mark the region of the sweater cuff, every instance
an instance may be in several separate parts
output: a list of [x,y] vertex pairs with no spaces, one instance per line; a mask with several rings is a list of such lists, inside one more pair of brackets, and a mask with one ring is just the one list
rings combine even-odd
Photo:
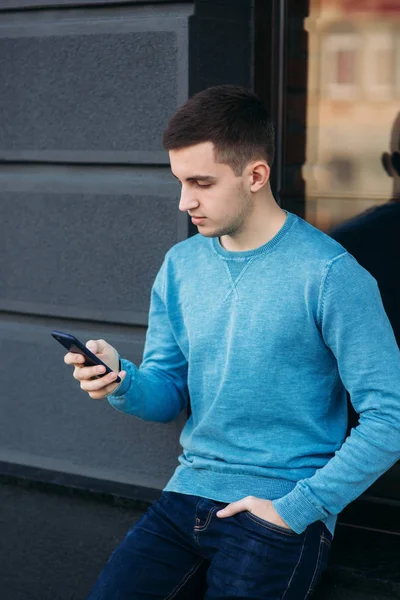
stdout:
[[131,370],[129,367],[129,361],[119,358],[119,370],[125,370],[126,374],[125,378],[115,390],[112,395],[109,395],[108,398],[109,400],[118,399],[125,395],[129,388],[131,384]]
[[300,535],[311,523],[327,518],[325,514],[307,499],[300,489],[298,483],[294,489],[286,495],[278,499],[272,501],[273,506],[279,515],[292,530]]

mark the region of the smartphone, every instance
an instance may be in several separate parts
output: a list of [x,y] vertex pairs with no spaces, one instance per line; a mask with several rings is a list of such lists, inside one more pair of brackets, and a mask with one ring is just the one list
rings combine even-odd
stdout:
[[[82,366],[91,366],[100,365],[105,367],[106,371],[104,374],[95,376],[97,378],[102,377],[106,374],[113,372],[106,364],[88,349],[85,345],[72,335],[64,332],[53,330],[50,334],[70,352],[79,354],[85,357],[85,361]],[[119,383],[121,382],[121,378],[118,375],[115,382]]]

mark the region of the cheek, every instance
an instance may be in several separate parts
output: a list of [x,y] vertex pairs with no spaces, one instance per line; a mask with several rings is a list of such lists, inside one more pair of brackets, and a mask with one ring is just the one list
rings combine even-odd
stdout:
[[238,193],[236,188],[232,186],[228,186],[221,189],[214,191],[213,196],[213,203],[224,212],[235,213],[240,203]]

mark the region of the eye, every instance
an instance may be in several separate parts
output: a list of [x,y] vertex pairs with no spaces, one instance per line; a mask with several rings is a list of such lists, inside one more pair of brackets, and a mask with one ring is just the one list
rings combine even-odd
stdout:
[[207,188],[211,187],[212,184],[201,184],[197,182],[195,182],[196,187]]

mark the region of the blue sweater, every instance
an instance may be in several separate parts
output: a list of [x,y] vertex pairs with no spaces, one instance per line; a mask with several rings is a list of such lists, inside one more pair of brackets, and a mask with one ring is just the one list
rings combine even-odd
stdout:
[[[152,288],[149,322],[143,358],[140,368],[122,358],[122,367],[128,374],[109,401],[114,407],[144,420],[167,422],[176,418],[190,400],[192,412],[180,435],[182,450],[177,468],[164,489],[230,503],[250,495],[271,500],[280,517],[298,534],[314,521],[323,520],[333,536],[338,513],[359,495],[400,458],[400,354],[375,281],[341,245],[289,211],[282,229],[267,243],[253,250],[234,252],[224,249],[217,238],[208,238],[198,234],[172,247],[167,253]],[[345,387],[349,392],[356,412],[360,414],[359,424],[346,439],[347,407]]]

